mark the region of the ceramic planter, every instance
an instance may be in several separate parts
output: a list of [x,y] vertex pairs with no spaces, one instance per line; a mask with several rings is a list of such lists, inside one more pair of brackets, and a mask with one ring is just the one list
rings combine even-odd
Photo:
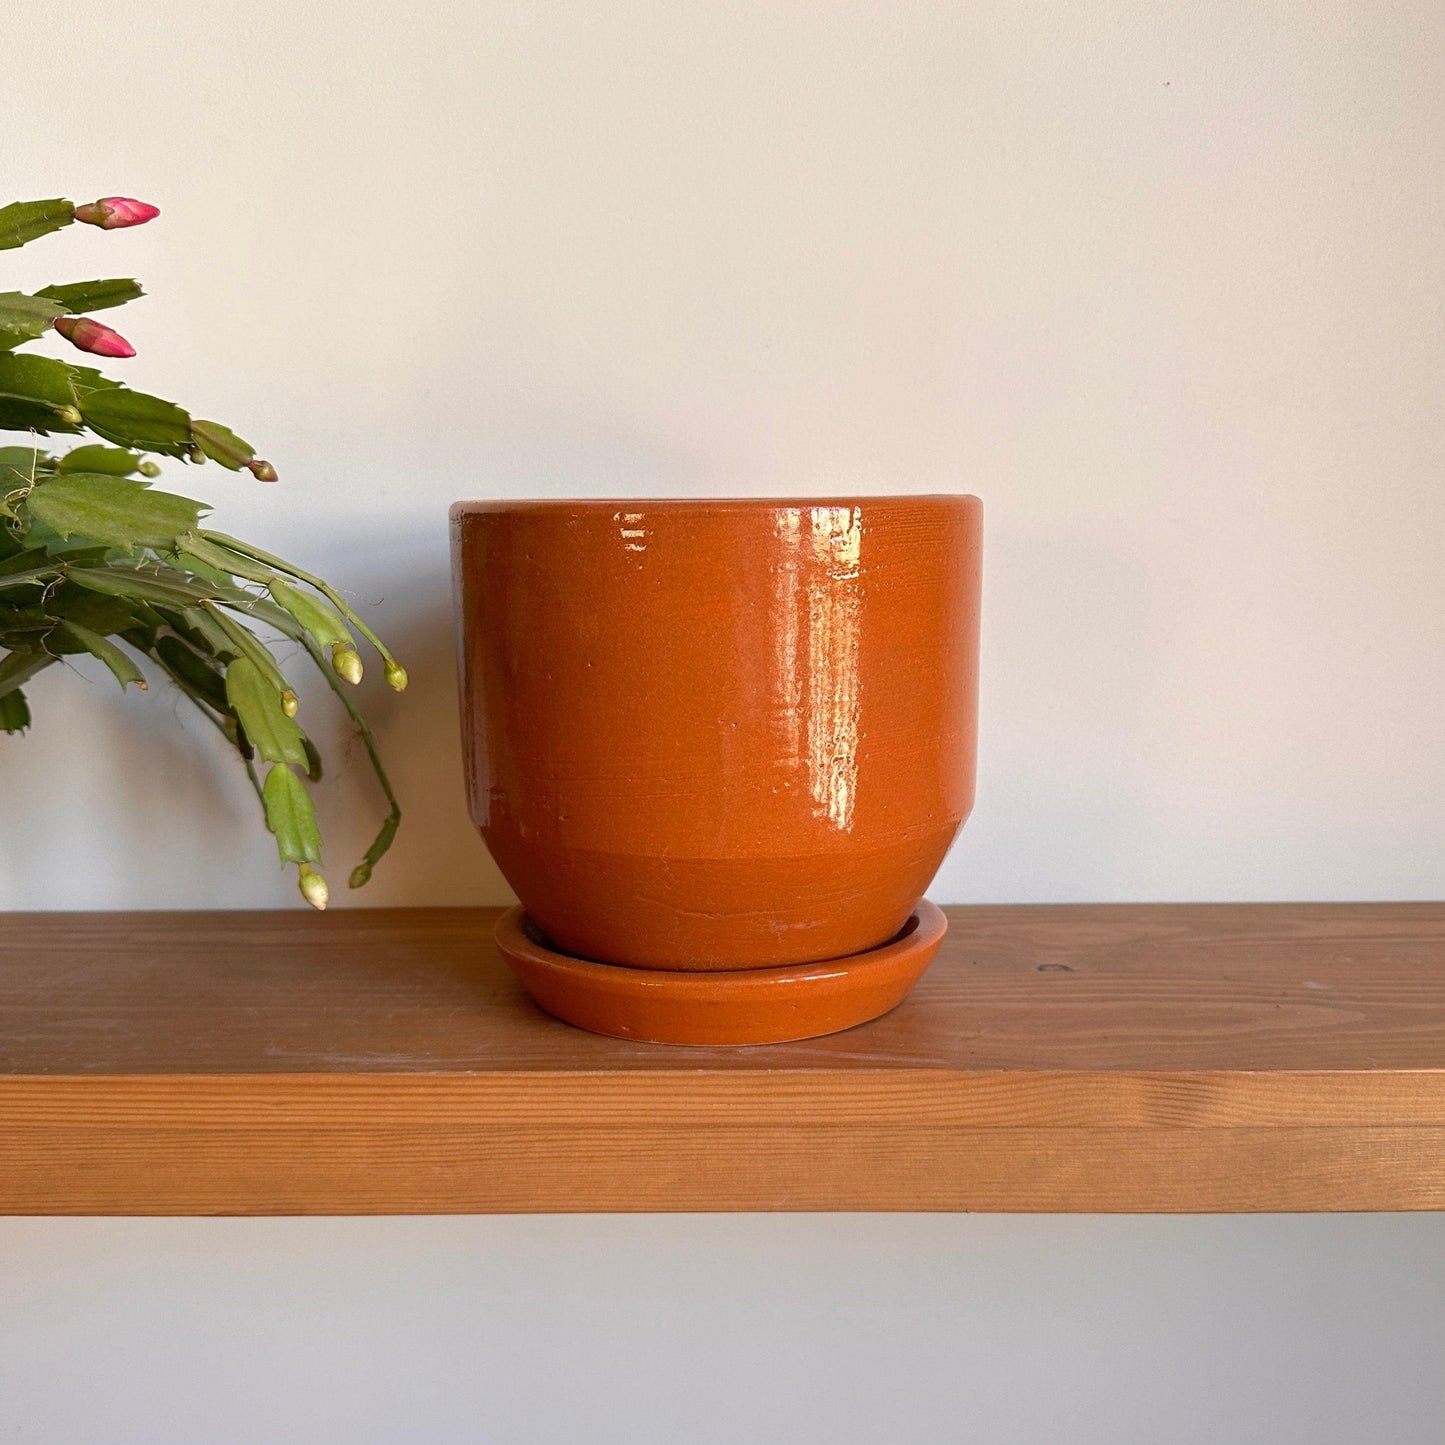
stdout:
[[460,503],[451,510],[466,768],[472,816],[526,912],[536,947],[624,972],[629,985],[647,970],[717,975],[790,968],[878,952],[901,934],[973,804],[981,509],[975,497],[921,496],[824,500]]

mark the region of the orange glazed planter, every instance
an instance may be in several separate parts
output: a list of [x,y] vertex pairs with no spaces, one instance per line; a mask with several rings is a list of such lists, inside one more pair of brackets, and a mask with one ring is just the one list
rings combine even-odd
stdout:
[[[602,1032],[683,1042],[754,1043],[829,1032],[886,1011],[927,964],[942,937],[941,914],[917,912],[920,899],[973,805],[982,506],[971,496],[917,496],[814,500],[456,503],[451,514],[466,769],[472,816],[526,913],[503,921],[498,940],[535,998],[551,1012]],[[686,1027],[698,1010],[745,985],[748,1006],[713,1012],[714,1026]],[[844,993],[837,978],[857,976],[851,1008],[807,1008],[807,998]],[[815,981],[799,980],[800,966],[827,963]],[[683,976],[669,993],[648,971]],[[897,977],[880,988],[885,954]]]

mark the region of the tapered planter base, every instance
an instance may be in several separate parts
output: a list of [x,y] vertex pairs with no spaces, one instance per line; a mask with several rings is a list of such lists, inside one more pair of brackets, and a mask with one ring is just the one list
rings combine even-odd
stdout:
[[566,1022],[596,1033],[638,1041],[692,1045],[729,1046],[795,1041],[837,1032],[874,1019],[894,1008],[932,962],[947,928],[944,914],[924,900],[895,939],[875,949],[835,960],[780,968],[705,971],[634,968],[588,961],[552,950],[519,905],[499,919],[495,937],[505,959],[540,1007]]

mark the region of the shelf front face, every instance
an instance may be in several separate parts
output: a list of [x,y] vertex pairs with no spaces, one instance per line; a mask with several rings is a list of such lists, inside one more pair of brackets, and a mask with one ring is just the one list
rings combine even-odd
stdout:
[[1445,903],[1364,905],[1162,905],[954,908],[940,958],[901,1008],[871,1024],[811,1043],[723,1049],[659,1047],[585,1035],[539,1013],[505,972],[490,937],[497,910],[9,915],[0,948],[0,1212],[198,1214],[790,1209],[1180,1211],[1445,1209]]

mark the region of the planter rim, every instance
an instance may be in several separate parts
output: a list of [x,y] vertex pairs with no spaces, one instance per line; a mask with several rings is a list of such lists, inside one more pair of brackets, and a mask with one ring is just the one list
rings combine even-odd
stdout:
[[585,511],[606,514],[629,509],[684,511],[770,511],[837,507],[936,504],[981,506],[981,499],[972,494],[938,492],[898,494],[835,494],[812,497],[792,496],[732,497],[484,499],[455,501],[450,508],[450,516],[513,512]]

